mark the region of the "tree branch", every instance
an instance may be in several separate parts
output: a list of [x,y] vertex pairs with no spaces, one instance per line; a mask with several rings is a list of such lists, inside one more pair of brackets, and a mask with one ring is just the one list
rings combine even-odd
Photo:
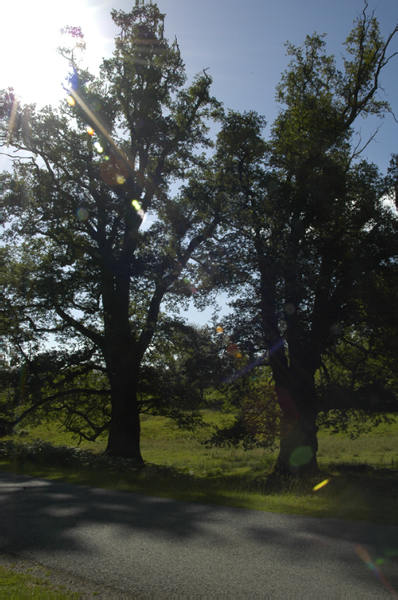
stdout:
[[62,309],[59,305],[54,302],[53,307],[55,311],[67,324],[80,333],[85,337],[89,339],[95,344],[102,350],[105,342],[103,336],[89,329],[83,325],[78,321],[72,317]]

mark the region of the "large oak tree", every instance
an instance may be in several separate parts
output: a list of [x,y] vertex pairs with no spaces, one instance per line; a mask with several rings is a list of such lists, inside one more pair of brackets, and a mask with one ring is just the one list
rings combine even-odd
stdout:
[[[22,106],[9,94],[10,144],[18,151],[6,201],[6,332],[28,375],[22,378],[16,396],[9,400],[9,422],[18,403],[25,402],[23,415],[43,408],[64,415],[64,422],[72,431],[79,421],[80,432],[90,440],[108,429],[107,454],[142,460],[140,449],[140,402],[137,395],[145,357],[157,328],[161,302],[186,288],[184,270],[202,242],[213,234],[219,221],[221,200],[213,189],[199,195],[171,192],[171,185],[192,178],[204,163],[203,151],[210,147],[206,124],[217,113],[219,105],[209,93],[211,78],[203,71],[187,88],[184,67],[177,41],[170,44],[164,36],[164,17],[155,5],[135,7],[130,13],[112,11],[112,17],[119,30],[112,58],[103,61],[98,79],[78,67],[71,48],[61,49],[72,65],[68,96],[59,109]],[[80,28],[66,28],[81,47],[82,40]],[[55,340],[54,351],[47,348]]]
[[227,113],[218,140],[217,159],[221,174],[219,183],[228,192],[230,200],[228,221],[212,245],[214,256],[219,263],[218,286],[234,296],[235,317],[229,323],[236,345],[258,364],[254,357],[265,356],[271,369],[282,417],[280,451],[277,466],[283,472],[317,469],[317,416],[332,409],[362,408],[386,410],[393,407],[385,399],[394,397],[382,386],[381,370],[377,381],[360,383],[343,397],[336,386],[321,395],[316,388],[316,374],[327,369],[327,360],[336,349],[362,343],[362,357],[377,354],[379,362],[385,360],[379,331],[387,340],[389,327],[392,336],[397,326],[396,299],[389,283],[397,279],[398,239],[398,216],[382,200],[395,186],[393,161],[387,180],[380,176],[376,167],[361,160],[359,148],[354,143],[354,127],[359,117],[371,114],[381,115],[390,108],[378,95],[383,69],[392,57],[387,52],[398,27],[383,42],[377,21],[364,10],[347,40],[343,72],[337,68],[334,57],[327,55],[323,36],[308,36],[302,47],[287,46],[291,61],[277,89],[277,98],[283,107],[273,126],[269,143],[263,137],[264,119],[253,113]]

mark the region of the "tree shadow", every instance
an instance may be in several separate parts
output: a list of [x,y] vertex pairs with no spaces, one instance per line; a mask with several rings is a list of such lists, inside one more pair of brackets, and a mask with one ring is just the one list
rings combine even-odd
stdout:
[[[173,500],[75,485],[7,473],[0,473],[1,528],[0,533],[0,553],[32,557],[50,566],[62,560],[77,572],[85,573],[86,561],[96,573],[95,580],[114,585],[121,585],[118,577],[124,577],[126,590],[131,583],[125,574],[126,568],[137,585],[144,589],[143,560],[154,588],[159,594],[176,593],[178,581],[184,581],[183,593],[200,588],[205,595],[232,593],[248,597],[257,594],[293,594],[313,586],[311,593],[316,595],[318,579],[333,582],[335,595],[348,591],[383,593],[387,590],[375,575],[380,568],[393,588],[398,589],[398,571],[394,565],[398,551],[398,527],[298,516],[267,513],[245,509]],[[363,557],[370,556],[369,561],[378,561],[373,570]]]
[[174,500],[75,485],[8,473],[0,473],[1,499],[2,506],[0,548],[2,552],[27,550],[45,546],[47,550],[71,550],[82,549],[77,539],[69,534],[79,527],[90,524],[119,527],[119,533],[123,538],[137,531],[179,539],[200,535],[204,523],[208,523],[215,508],[209,505],[184,502]]

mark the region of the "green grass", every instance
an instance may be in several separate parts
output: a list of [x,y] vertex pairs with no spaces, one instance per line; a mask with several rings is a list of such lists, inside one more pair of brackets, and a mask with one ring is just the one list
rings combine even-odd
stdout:
[[[210,426],[195,432],[182,431],[168,419],[161,417],[142,417],[142,453],[148,465],[140,472],[109,471],[103,468],[72,468],[3,460],[0,469],[22,472],[27,474],[94,486],[199,502],[228,505],[282,513],[344,518],[391,524],[398,524],[398,423],[382,426],[353,441],[343,434],[332,435],[322,431],[319,437],[319,464],[324,474],[304,481],[277,478],[270,473],[277,454],[259,449],[245,451],[240,448],[207,448],[199,442],[211,434],[211,425],[231,421],[233,416],[205,411],[204,419]],[[54,425],[43,425],[26,432],[19,440],[27,442],[40,438],[57,445],[77,445],[70,435],[59,431]],[[103,439],[94,444],[82,443],[82,448],[89,448],[95,452],[103,452],[107,440]],[[328,483],[316,492],[312,488],[323,479],[329,479]]]
[[366,464],[374,467],[383,468],[398,468],[398,419],[389,425],[384,423],[373,429],[369,434],[363,435],[353,441],[346,435],[341,433],[332,435],[325,431],[319,433],[319,451],[318,453],[319,463],[327,465],[331,462],[341,462],[347,464]]
[[0,587],[2,598],[55,598],[59,599],[74,598],[80,598],[81,594],[72,592],[66,589],[61,585],[55,585],[47,579],[49,574],[42,568],[38,566],[34,568],[28,568],[23,572],[17,571],[12,565],[7,568],[0,564]]
[[[147,462],[196,471],[197,475],[202,471],[209,473],[217,470],[239,472],[257,471],[262,472],[272,464],[276,457],[276,453],[265,452],[260,449],[245,451],[241,448],[207,449],[199,442],[210,435],[211,427],[193,432],[183,431],[167,418],[142,415],[141,419],[142,433],[142,454]],[[375,467],[398,467],[398,420],[390,425],[382,424],[370,433],[353,440],[344,434],[331,435],[326,431],[319,432],[319,447],[318,456],[320,467],[326,469],[330,463],[340,462],[344,464],[365,464]],[[41,438],[55,445],[67,445],[78,446],[70,433],[60,431],[54,423],[50,423],[31,428],[22,429],[22,434],[16,438],[27,443]],[[207,411],[203,411],[204,419],[207,424],[221,426],[232,422],[233,415]],[[82,441],[79,447],[100,453],[106,448],[106,437],[93,442]]]

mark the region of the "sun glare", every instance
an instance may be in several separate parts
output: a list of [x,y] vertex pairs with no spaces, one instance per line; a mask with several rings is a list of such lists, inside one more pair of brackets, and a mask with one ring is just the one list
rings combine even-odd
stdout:
[[[0,80],[0,89],[12,87],[24,103],[36,103],[40,106],[48,104],[56,105],[65,94],[62,87],[69,70],[68,61],[57,53],[56,48],[71,42],[60,34],[60,29],[67,25],[82,28],[87,46],[87,52],[82,58],[82,64],[96,70],[104,53],[104,42],[101,38],[96,20],[96,9],[87,5],[84,0],[70,0],[63,3],[55,3],[51,0],[39,0],[33,3],[29,0],[20,0],[16,2],[8,3],[1,9],[1,19],[0,44],[2,60]],[[93,56],[96,63],[92,66]]]

